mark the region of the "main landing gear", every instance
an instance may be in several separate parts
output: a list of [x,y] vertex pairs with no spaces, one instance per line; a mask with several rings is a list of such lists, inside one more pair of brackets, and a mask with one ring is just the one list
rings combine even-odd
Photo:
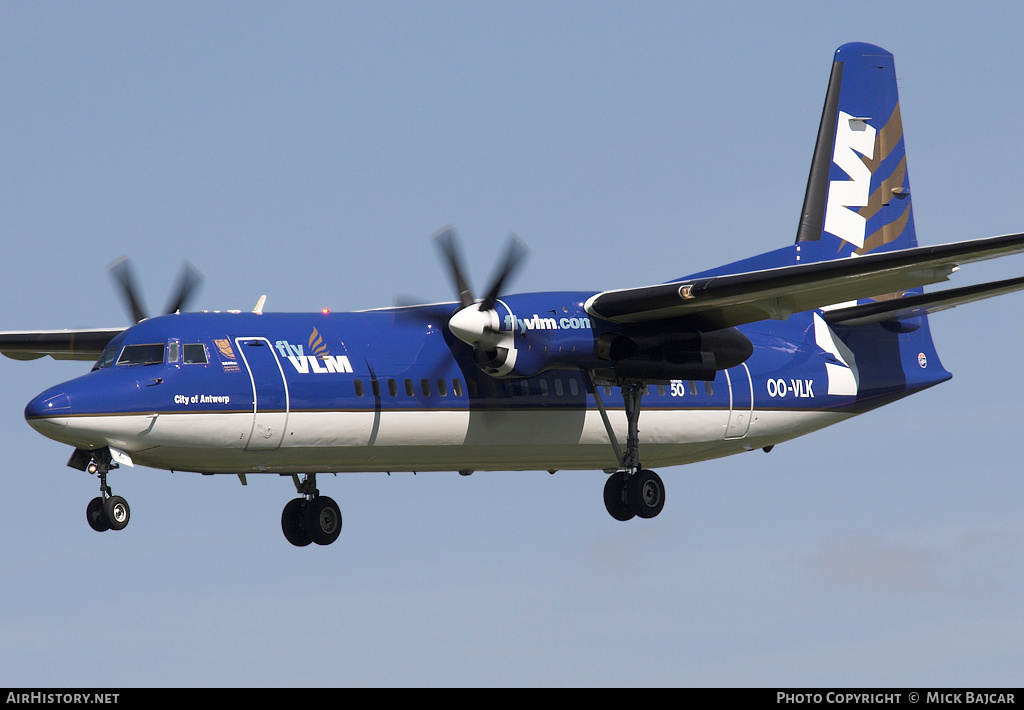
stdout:
[[611,474],[604,487],[604,499],[606,508],[615,520],[626,521],[634,517],[651,518],[659,514],[664,506],[664,485],[658,474],[650,470],[640,470],[635,472],[619,471]]
[[646,383],[638,380],[623,380],[620,385],[624,402],[628,428],[625,454],[620,450],[597,386],[594,386],[594,396],[611,442],[623,468],[611,474],[604,487],[604,502],[609,514],[617,520],[626,521],[634,517],[653,518],[663,510],[665,499],[665,489],[661,478],[653,471],[641,468],[639,453],[639,432],[638,423],[641,407],[641,398],[646,389]]
[[321,545],[328,545],[334,542],[340,534],[342,526],[342,517],[336,501],[326,496],[320,496],[316,487],[315,474],[308,474],[300,481],[298,477],[293,475],[293,480],[300,497],[292,500],[283,509],[281,522],[284,535],[291,544],[301,547],[314,543]]
[[[130,519],[130,509],[126,500],[121,496],[113,495],[106,478],[110,470],[118,467],[118,463],[112,461],[109,450],[105,448],[90,452],[77,450],[68,465],[81,468],[89,473],[98,475],[100,480],[100,495],[89,502],[86,513],[88,523],[93,530],[100,532],[111,530],[120,530],[126,527]],[[77,456],[78,462],[73,464]]]

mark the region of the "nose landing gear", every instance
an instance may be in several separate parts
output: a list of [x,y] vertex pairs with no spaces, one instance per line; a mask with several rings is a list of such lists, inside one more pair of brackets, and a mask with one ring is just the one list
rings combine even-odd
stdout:
[[123,497],[113,494],[107,482],[107,474],[111,469],[118,468],[118,464],[112,460],[109,449],[105,448],[92,451],[76,450],[67,465],[100,476],[100,495],[90,501],[87,507],[87,522],[93,530],[100,532],[111,530],[120,530],[126,527],[130,519],[130,507]]
[[114,495],[105,498],[101,496],[91,500],[87,507],[87,519],[91,528],[99,532],[110,530],[120,530],[127,526],[130,518],[130,509],[124,497]]

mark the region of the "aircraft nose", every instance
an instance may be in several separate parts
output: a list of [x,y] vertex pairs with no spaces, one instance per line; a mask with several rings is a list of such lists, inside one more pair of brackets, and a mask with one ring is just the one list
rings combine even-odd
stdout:
[[25,407],[25,418],[31,426],[41,433],[48,436],[59,431],[67,426],[71,411],[70,399],[61,389],[48,389],[30,401]]

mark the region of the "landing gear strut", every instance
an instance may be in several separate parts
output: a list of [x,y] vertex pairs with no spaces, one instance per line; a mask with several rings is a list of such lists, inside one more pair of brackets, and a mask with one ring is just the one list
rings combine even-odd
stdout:
[[326,496],[320,496],[316,487],[315,474],[308,474],[300,481],[297,475],[292,477],[300,497],[292,500],[284,507],[281,520],[282,530],[287,540],[295,546],[303,547],[313,543],[320,545],[328,545],[334,542],[340,534],[342,526],[342,517],[336,501]]
[[87,507],[87,521],[92,529],[99,532],[110,530],[120,530],[126,527],[130,519],[130,509],[127,502],[123,497],[113,494],[107,482],[107,474],[111,469],[118,468],[118,464],[112,460],[108,449],[104,448],[91,452],[76,449],[68,466],[82,468],[89,473],[98,475],[100,482],[100,495],[90,501]]
[[661,478],[653,471],[641,468],[639,452],[639,429],[638,424],[641,408],[641,399],[647,387],[646,381],[627,379],[619,383],[623,398],[627,422],[626,452],[620,450],[601,398],[598,387],[594,384],[594,396],[611,442],[621,463],[622,469],[611,474],[604,487],[604,499],[606,508],[615,520],[625,521],[634,517],[653,518],[663,510],[665,499],[665,489]]

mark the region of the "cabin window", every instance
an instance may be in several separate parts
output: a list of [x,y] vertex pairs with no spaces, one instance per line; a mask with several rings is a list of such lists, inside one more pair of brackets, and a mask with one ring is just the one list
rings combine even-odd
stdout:
[[561,379],[554,379],[554,387],[556,396],[561,397],[564,395],[564,391],[563,384]]
[[460,380],[456,378],[453,381],[453,390],[456,397],[463,397],[463,392],[462,385]]
[[371,389],[372,393],[375,398],[379,398],[381,395],[381,389],[379,380],[373,379],[371,382]]
[[696,382],[693,380],[689,380],[689,391],[692,396],[697,396],[698,392]]
[[661,384],[657,385],[657,392],[659,396],[664,396],[666,393],[666,389],[665,385]]
[[184,364],[208,364],[208,358],[205,345],[198,343],[183,345],[183,360]]
[[542,396],[548,396],[549,392],[549,388],[548,383],[544,378],[539,381],[540,392]]
[[167,362],[172,364],[178,362],[179,346],[178,341],[169,341],[168,345],[167,356]]
[[164,355],[166,347],[166,343],[158,343],[155,344],[129,345],[125,347],[117,361],[117,365],[141,365],[162,364],[164,361]]
[[713,381],[705,381],[705,393],[710,396],[714,394],[713,387]]
[[442,397],[447,397],[447,385],[445,380],[439,379],[437,382],[437,387],[438,395]]
[[363,397],[365,393],[364,387],[362,381],[359,379],[354,379],[354,385],[355,393],[357,397]]
[[389,394],[393,397],[397,396],[398,392],[397,384],[395,380],[389,377],[388,382],[388,388]]
[[579,392],[577,381],[574,379],[570,379],[569,384],[570,392],[572,396],[578,396]]
[[405,391],[407,396],[411,397],[415,396],[415,390],[413,382],[411,379],[406,378],[404,381]]
[[425,379],[421,379],[421,390],[424,397],[429,397],[431,393],[430,388],[430,384],[429,380]]

